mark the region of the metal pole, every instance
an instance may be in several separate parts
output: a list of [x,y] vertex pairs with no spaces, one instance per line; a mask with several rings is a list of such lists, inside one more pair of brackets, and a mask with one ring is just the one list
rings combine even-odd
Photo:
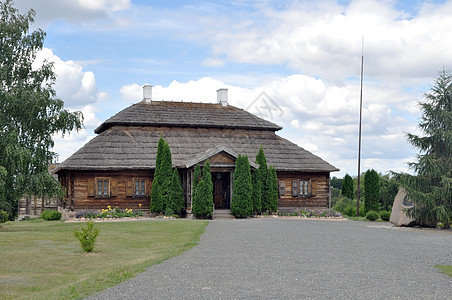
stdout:
[[362,37],[362,47],[361,72],[360,93],[360,107],[359,128],[359,135],[358,156],[358,174],[357,195],[357,217],[359,217],[359,212],[360,192],[360,170],[361,150],[361,143],[362,123],[362,107],[363,79],[363,51],[364,37]]

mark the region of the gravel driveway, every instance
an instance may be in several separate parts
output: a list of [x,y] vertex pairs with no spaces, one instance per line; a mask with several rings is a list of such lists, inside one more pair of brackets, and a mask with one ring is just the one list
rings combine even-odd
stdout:
[[436,270],[435,265],[452,265],[452,231],[424,229],[394,228],[386,223],[375,223],[343,221],[283,219],[247,219],[243,220],[215,220],[210,222],[198,246],[177,257],[151,267],[145,272],[130,280],[96,295],[89,299],[285,299],[452,299],[452,279]]

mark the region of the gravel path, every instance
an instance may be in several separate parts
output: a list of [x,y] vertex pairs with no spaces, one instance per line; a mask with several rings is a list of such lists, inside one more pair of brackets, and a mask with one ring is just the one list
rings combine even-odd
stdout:
[[452,265],[452,231],[422,229],[395,228],[385,223],[375,223],[342,221],[280,219],[249,219],[245,220],[215,220],[210,222],[198,246],[179,256],[152,267],[137,277],[96,295],[89,299],[281,299],[285,298],[300,299],[452,299],[452,279],[436,270],[435,265]]

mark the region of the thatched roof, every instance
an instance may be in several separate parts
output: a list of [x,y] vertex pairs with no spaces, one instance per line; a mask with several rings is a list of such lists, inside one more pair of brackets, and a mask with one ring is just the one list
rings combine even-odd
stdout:
[[282,129],[282,127],[258,117],[244,110],[231,106],[223,106],[220,104],[202,103],[155,101],[150,102],[139,102],[121,111],[107,120],[95,129],[95,133],[99,134],[115,125],[136,126],[160,126],[194,128],[220,128],[241,129],[264,130],[271,130],[276,131]]
[[167,141],[171,149],[173,166],[188,167],[197,157],[201,159],[207,153],[215,154],[221,151],[248,155],[250,161],[254,161],[260,146],[262,145],[269,165],[274,165],[278,171],[325,172],[339,171],[338,169],[317,156],[285,139],[280,137],[270,130],[227,129],[215,130],[203,128],[172,128],[115,126],[103,132],[94,138],[65,161],[59,165],[56,171],[67,170],[149,170],[155,169],[155,164],[158,142],[161,135]]

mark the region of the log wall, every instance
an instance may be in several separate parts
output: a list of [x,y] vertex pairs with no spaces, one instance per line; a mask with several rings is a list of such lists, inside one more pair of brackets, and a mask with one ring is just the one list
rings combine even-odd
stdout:
[[[109,205],[113,208],[150,209],[150,192],[153,178],[153,174],[147,171],[125,171],[117,172],[113,171],[97,172],[86,172],[74,171],[60,174],[59,180],[66,191],[66,195],[64,201],[63,208],[68,208],[76,210],[83,209],[101,209],[105,208]],[[133,185],[135,179],[146,180],[146,196],[134,196],[130,189],[135,187]],[[97,179],[104,179],[109,180],[109,189],[107,196],[97,196]],[[132,187],[130,184],[132,181]]]
[[[281,187],[281,182],[283,182],[285,192],[284,195],[279,194],[278,205],[281,208],[310,208],[308,207],[324,208],[328,208],[329,190],[329,173],[315,173],[277,172],[278,185]],[[300,180],[311,181],[310,194],[306,196],[292,196],[292,184],[294,180],[298,181]]]

